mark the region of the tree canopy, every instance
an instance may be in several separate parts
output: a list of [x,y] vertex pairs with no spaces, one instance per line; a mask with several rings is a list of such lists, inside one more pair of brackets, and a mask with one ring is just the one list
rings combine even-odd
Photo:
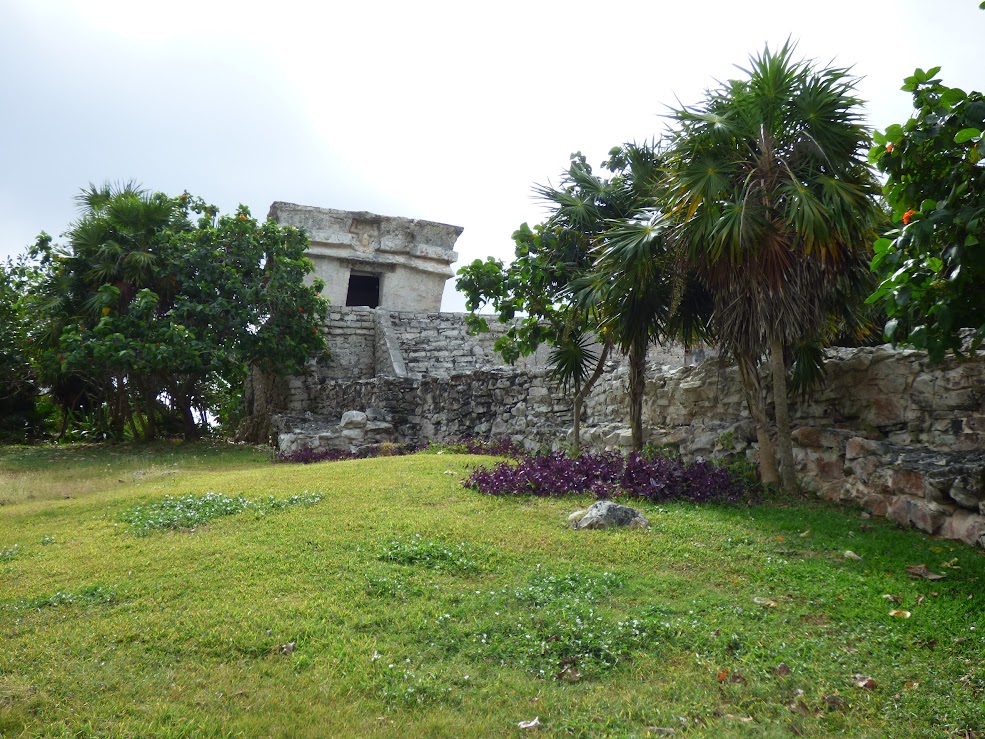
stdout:
[[718,344],[738,360],[751,412],[757,422],[764,478],[771,478],[769,436],[755,366],[766,353],[771,360],[777,431],[784,487],[796,488],[787,407],[787,354],[799,341],[818,335],[845,288],[864,269],[879,213],[874,197],[879,188],[864,158],[870,140],[861,120],[860,101],[854,96],[856,81],[846,69],[822,67],[794,59],[794,47],[788,42],[777,51],[767,50],[751,59],[745,78],[728,81],[708,92],[699,104],[674,111],[675,128],[668,153],[668,199],[676,221],[675,237],[715,303],[712,321]]
[[40,264],[24,303],[34,316],[31,334],[34,360],[42,386],[48,387],[62,409],[66,423],[83,423],[105,436],[153,438],[161,428],[193,437],[212,420],[233,421],[248,365],[281,374],[299,372],[305,360],[325,354],[325,345],[319,327],[328,307],[318,295],[321,285],[305,286],[304,278],[313,268],[304,255],[308,242],[303,232],[271,222],[257,222],[243,205],[233,214],[219,216],[216,207],[186,193],[173,197],[128,185],[89,187],[78,196],[82,214],[67,232],[67,244],[58,247],[43,233],[31,253]]
[[985,339],[985,269],[985,161],[982,150],[982,137],[985,130],[985,96],[944,85],[938,77],[939,66],[925,71],[918,68],[902,87],[913,94],[914,112],[909,120],[876,133],[869,158],[887,177],[884,192],[898,227],[875,242],[872,268],[881,282],[868,301],[883,303],[889,318],[884,330],[887,338],[927,350],[932,358],[941,359],[947,351],[963,352],[966,328],[971,334],[970,348],[977,348]]
[[612,149],[602,167],[609,175],[597,174],[580,153],[574,154],[557,187],[540,185],[534,190],[551,209],[546,221],[532,229],[525,223],[514,234],[516,259],[506,268],[499,260],[476,261],[460,270],[457,286],[467,296],[468,320],[473,330],[486,330],[485,319],[473,313],[487,303],[509,327],[496,346],[508,362],[533,351],[544,342],[553,347],[550,356],[552,372],[564,388],[573,389],[575,445],[579,443],[580,404],[601,373],[611,347],[617,347],[630,358],[630,422],[636,449],[642,446],[642,400],[646,351],[650,344],[673,333],[687,343],[700,333],[699,322],[676,322],[683,293],[681,273],[676,272],[660,219],[652,211],[659,179],[659,151],[652,145],[629,144]]

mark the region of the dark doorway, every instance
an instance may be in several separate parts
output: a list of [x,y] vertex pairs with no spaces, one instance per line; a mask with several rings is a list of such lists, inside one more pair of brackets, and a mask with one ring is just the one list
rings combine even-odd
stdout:
[[379,304],[380,280],[379,275],[360,274],[352,273],[350,275],[346,300],[346,306],[364,306],[372,308],[377,308]]

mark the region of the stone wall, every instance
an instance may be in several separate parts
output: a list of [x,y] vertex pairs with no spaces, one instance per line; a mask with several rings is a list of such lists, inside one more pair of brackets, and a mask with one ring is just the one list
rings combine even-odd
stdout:
[[[795,455],[802,484],[823,497],[848,503],[925,531],[985,546],[985,358],[931,365],[924,353],[883,347],[828,350],[825,361],[826,384],[809,399],[792,403]],[[365,411],[379,433],[393,441],[450,440],[467,436],[508,436],[530,449],[564,447],[569,441],[571,405],[556,389],[543,368],[543,355],[520,367],[504,367],[491,346],[505,328],[491,322],[489,333],[468,337],[461,314],[430,314],[348,310],[334,311],[328,325],[329,343],[337,364],[288,381],[280,410],[281,449],[327,442],[342,431],[338,421],[346,411]],[[653,445],[675,445],[686,458],[742,455],[757,460],[754,429],[744,402],[736,369],[714,358],[684,368],[682,353],[663,350],[651,355],[644,402],[644,438]],[[593,448],[627,449],[631,439],[628,427],[627,366],[616,357],[586,403],[583,441]],[[337,429],[321,439],[319,427]]]
[[[923,352],[882,347],[828,350],[825,361],[825,384],[810,399],[792,402],[792,419],[795,459],[802,484],[826,499],[848,503],[927,532],[985,546],[985,356],[962,362],[952,358],[933,366]],[[693,367],[664,370],[650,368],[644,403],[645,438],[656,445],[674,445],[688,458],[743,454],[757,460],[754,428],[743,400],[737,370],[714,360]],[[628,413],[626,370],[620,367],[607,376],[587,403],[586,436],[591,446],[624,449],[629,436],[623,420]]]
[[316,377],[292,378],[287,385],[288,398],[279,420],[279,446],[282,451],[290,451],[303,446],[334,446],[320,436],[335,426],[347,410],[362,410],[375,419],[392,425],[392,432],[386,440],[397,442],[449,441],[466,437],[489,437],[510,436],[531,450],[561,446],[571,417],[571,402],[560,395],[543,372],[518,372],[510,368],[497,368],[439,377],[379,377],[367,380],[347,381]]
[[320,371],[324,377],[347,380],[370,378],[376,375],[377,338],[376,317],[374,310],[366,308],[349,308],[341,309],[331,308],[325,328],[330,347],[331,362]]

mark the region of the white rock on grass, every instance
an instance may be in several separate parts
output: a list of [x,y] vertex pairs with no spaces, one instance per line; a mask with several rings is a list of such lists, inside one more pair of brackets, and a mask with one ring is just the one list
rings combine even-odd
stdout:
[[572,526],[577,529],[602,529],[612,527],[649,528],[649,523],[645,516],[635,509],[615,503],[609,500],[603,500],[592,504],[582,517],[577,520],[572,521]]

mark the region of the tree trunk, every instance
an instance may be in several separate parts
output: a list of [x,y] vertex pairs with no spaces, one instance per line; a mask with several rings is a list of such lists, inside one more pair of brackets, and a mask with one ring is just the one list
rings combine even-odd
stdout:
[[[147,380],[144,380],[139,383],[140,389],[140,396],[142,396],[146,414],[145,433],[145,440],[150,441],[157,439],[157,428],[155,408],[156,394],[151,382]],[[136,404],[139,413],[139,404]]]
[[763,483],[769,485],[774,485],[780,482],[777,468],[775,451],[769,433],[769,424],[765,409],[762,390],[755,362],[752,358],[743,353],[737,353],[736,360],[744,393],[746,397],[746,402],[755,425],[759,447],[759,464],[760,476]]
[[645,390],[646,344],[641,348],[637,346],[630,347],[629,358],[629,384],[630,416],[633,450],[637,452],[641,451],[643,447],[642,414],[642,403]]
[[576,391],[573,402],[574,407],[573,430],[574,440],[573,447],[576,454],[580,454],[581,448],[580,431],[583,402],[604,372],[604,367],[611,349],[611,341],[605,340],[593,374],[583,386]]
[[274,399],[275,385],[278,379],[274,374],[263,372],[255,367],[250,370],[249,384],[247,388],[246,409],[247,414],[240,423],[236,433],[236,440],[259,444],[270,444],[272,434],[271,419],[271,410],[275,403]]
[[573,421],[572,425],[573,437],[573,441],[572,448],[575,456],[579,456],[581,451],[580,430],[580,425],[583,401],[583,397],[581,389],[577,389],[573,399]]
[[777,339],[773,339],[771,343],[771,361],[775,412],[780,462],[780,470],[782,481],[782,486],[785,492],[794,493],[799,489],[794,465],[787,393],[786,368],[782,343]]
[[195,386],[195,382],[190,379],[182,383],[180,390],[180,412],[182,424],[183,436],[184,440],[193,440],[199,438],[200,434],[200,430],[195,421],[192,409]]

